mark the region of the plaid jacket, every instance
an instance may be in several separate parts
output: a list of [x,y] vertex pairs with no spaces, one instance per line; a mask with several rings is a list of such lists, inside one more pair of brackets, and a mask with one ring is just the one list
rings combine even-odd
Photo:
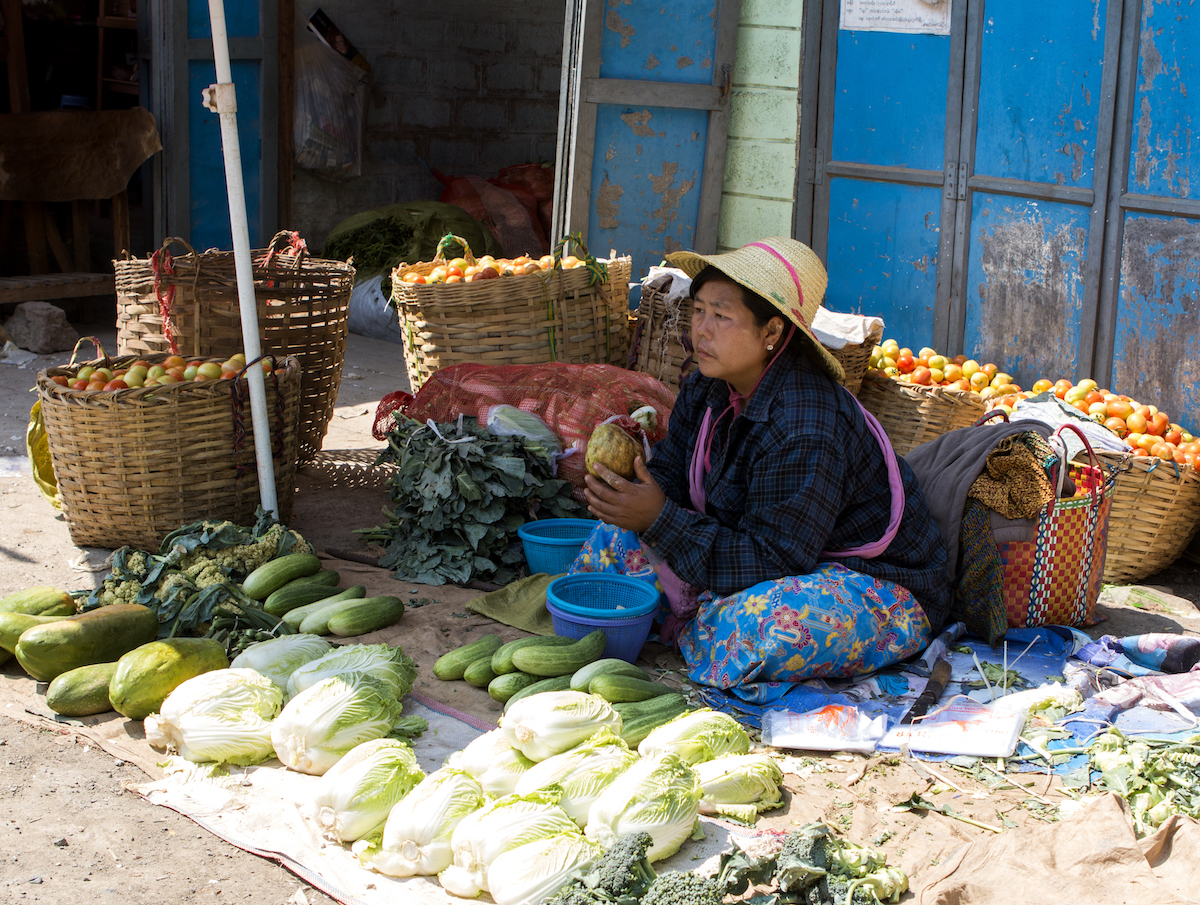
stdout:
[[[696,373],[687,378],[671,415],[667,437],[655,445],[649,467],[668,499],[660,515],[642,537],[685,581],[723,596],[739,592],[761,581],[813,572],[823,550],[843,550],[879,540],[888,525],[891,500],[884,457],[855,400],[808,358],[783,357],[766,374],[739,417],[726,413],[714,430],[710,472],[705,479],[706,513],[692,512],[687,473],[705,409],[716,419],[728,407],[728,384]],[[897,457],[907,499],[898,533],[884,554],[869,560],[856,557],[840,560],[847,568],[898,583],[912,592],[937,630],[945,620],[951,595],[944,573],[945,547],[914,476],[902,457]]]

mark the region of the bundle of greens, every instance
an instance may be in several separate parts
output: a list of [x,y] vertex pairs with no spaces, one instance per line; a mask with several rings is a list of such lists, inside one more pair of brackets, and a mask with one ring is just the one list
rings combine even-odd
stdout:
[[260,509],[252,526],[241,526],[228,521],[197,521],[177,529],[163,540],[157,554],[122,546],[113,555],[109,576],[84,599],[81,612],[116,603],[137,603],[157,611],[161,637],[200,634],[208,630],[218,609],[237,618],[231,626],[227,619],[223,629],[273,632],[279,620],[262,613],[261,607],[243,593],[239,583],[258,566],[288,553],[313,551],[302,537]]
[[386,512],[389,524],[356,532],[387,549],[379,564],[393,571],[398,579],[427,584],[466,583],[479,578],[505,585],[515,579],[524,556],[516,534],[520,525],[535,517],[571,517],[583,508],[572,498],[570,482],[554,478],[551,459],[529,449],[520,437],[497,437],[482,429],[474,418],[463,418],[459,425],[424,423],[404,418],[388,436],[388,445],[375,464],[390,462],[398,466],[388,491],[396,510]]

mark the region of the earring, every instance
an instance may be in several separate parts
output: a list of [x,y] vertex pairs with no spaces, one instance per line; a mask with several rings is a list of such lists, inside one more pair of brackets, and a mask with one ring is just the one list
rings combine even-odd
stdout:
[[772,345],[774,344],[768,344],[767,349],[769,351],[773,351],[774,346]]

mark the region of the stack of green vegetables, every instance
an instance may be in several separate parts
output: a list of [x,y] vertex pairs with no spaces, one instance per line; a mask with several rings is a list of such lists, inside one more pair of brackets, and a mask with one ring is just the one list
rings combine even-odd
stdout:
[[[381,829],[361,837],[352,847],[362,866],[394,877],[435,876],[449,893],[470,898],[487,891],[498,905],[540,905],[595,865],[619,863],[631,837],[641,840],[633,861],[642,863],[643,893],[655,875],[649,864],[672,855],[697,832],[700,813],[731,814],[749,820],[756,811],[781,806],[782,772],[770,756],[750,753],[747,732],[731,716],[705,709],[660,719],[635,748],[622,739],[623,718],[611,703],[596,695],[567,690],[528,694],[507,708],[498,728],[479,737],[415,787],[395,805]],[[579,901],[636,903],[638,898],[593,898]]]
[[466,583],[479,578],[505,585],[516,578],[524,557],[516,529],[532,518],[575,516],[582,507],[572,497],[572,484],[554,476],[554,464],[544,447],[529,448],[521,437],[497,437],[479,426],[475,418],[462,418],[459,423],[422,423],[404,418],[388,436],[388,446],[375,463],[393,462],[397,467],[388,491],[395,508],[385,526],[358,531],[366,540],[387,548],[379,563],[401,579],[425,584]]
[[1175,742],[1142,738],[1129,738],[1113,726],[1098,736],[1087,747],[1091,771],[1095,772],[1094,782],[1103,790],[1116,793],[1127,801],[1137,834],[1141,836],[1152,832],[1175,813],[1200,820],[1200,734]]

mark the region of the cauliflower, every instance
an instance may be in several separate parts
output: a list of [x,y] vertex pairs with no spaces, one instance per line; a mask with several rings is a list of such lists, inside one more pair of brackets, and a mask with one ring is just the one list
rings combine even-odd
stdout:
[[142,588],[141,583],[133,579],[125,580],[106,578],[96,595],[97,605],[102,606],[125,603],[133,604]]
[[187,568],[183,570],[183,574],[194,584],[197,589],[203,589],[215,584],[219,584],[227,580],[229,574],[219,563],[215,561],[196,558],[194,562]]
[[[199,547],[182,558],[179,565],[186,574],[195,576],[206,575],[206,584],[197,578],[196,583],[201,588],[224,580],[228,577],[243,578],[259,566],[275,559],[283,545],[287,553],[302,552],[313,552],[313,548],[297,533],[276,522],[253,543],[236,545],[216,550]],[[218,579],[210,569],[218,569],[222,574]]]

